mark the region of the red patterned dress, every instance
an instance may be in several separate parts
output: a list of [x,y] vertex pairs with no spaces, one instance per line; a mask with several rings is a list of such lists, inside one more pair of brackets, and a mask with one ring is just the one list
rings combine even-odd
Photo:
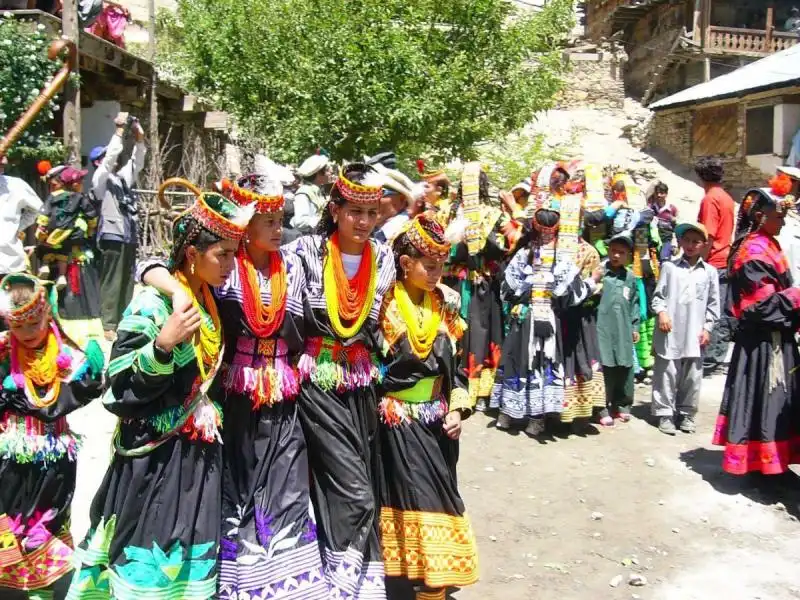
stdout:
[[736,255],[730,274],[732,310],[739,323],[734,339],[735,344],[713,441],[715,445],[724,446],[723,469],[732,474],[741,475],[754,471],[770,475],[786,472],[790,464],[800,462],[800,401],[795,397],[800,390],[800,357],[795,340],[795,333],[800,327],[800,288],[793,288],[788,262],[776,239],[761,232],[755,232],[746,237]]

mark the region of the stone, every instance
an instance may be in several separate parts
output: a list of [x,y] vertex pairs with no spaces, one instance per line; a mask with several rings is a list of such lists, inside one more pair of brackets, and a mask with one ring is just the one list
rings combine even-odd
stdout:
[[647,580],[645,576],[637,573],[631,573],[628,578],[628,585],[635,587],[641,587],[647,585]]
[[592,512],[591,515],[591,519],[595,521],[597,521],[602,520],[604,516],[603,513],[597,512]]
[[648,457],[649,458],[645,459],[645,464],[649,467],[654,467],[656,463],[655,459]]
[[615,575],[609,582],[609,586],[613,588],[614,588],[618,587],[621,583],[623,578],[622,575]]

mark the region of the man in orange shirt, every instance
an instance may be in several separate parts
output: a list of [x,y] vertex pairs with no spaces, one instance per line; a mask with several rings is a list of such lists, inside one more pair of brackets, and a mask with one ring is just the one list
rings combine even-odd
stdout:
[[711,341],[704,356],[704,374],[708,377],[725,364],[729,343],[735,324],[727,310],[727,297],[728,287],[727,266],[735,224],[735,204],[733,199],[723,188],[721,184],[724,172],[722,161],[717,158],[702,158],[695,164],[695,171],[704,188],[705,194],[701,202],[698,218],[698,222],[705,226],[708,233],[707,255],[706,262],[718,270],[721,310],[720,318],[712,332]]

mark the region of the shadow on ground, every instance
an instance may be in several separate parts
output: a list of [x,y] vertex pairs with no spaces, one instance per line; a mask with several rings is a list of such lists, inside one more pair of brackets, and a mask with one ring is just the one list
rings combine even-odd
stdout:
[[794,472],[790,471],[782,475],[765,476],[759,473],[753,473],[743,476],[730,475],[722,469],[723,450],[712,450],[704,447],[680,453],[680,460],[693,471],[697,473],[719,493],[730,495],[740,494],[754,502],[766,506],[773,506],[779,503],[783,504],[789,514],[800,520],[800,478]]

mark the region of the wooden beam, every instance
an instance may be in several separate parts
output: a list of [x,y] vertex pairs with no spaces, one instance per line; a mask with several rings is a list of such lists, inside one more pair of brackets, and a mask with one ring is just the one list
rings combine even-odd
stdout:
[[204,126],[205,129],[227,130],[228,126],[228,113],[221,111],[210,111],[205,113]]
[[[63,126],[63,134],[65,145],[69,154],[67,162],[77,167],[81,167],[81,121],[80,86],[68,80],[64,93]],[[80,53],[80,32],[78,18],[77,0],[64,0],[62,11],[62,24],[64,36],[73,42]]]

